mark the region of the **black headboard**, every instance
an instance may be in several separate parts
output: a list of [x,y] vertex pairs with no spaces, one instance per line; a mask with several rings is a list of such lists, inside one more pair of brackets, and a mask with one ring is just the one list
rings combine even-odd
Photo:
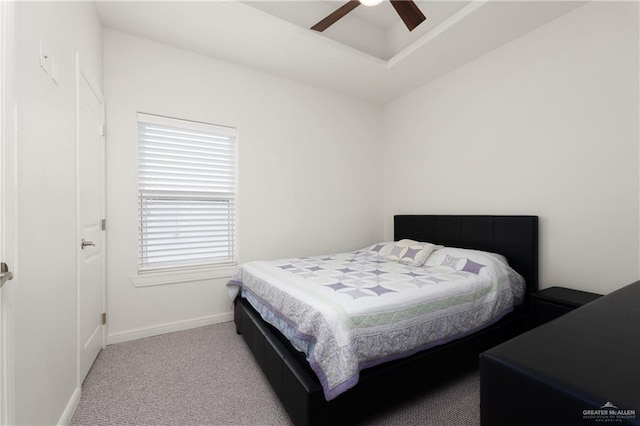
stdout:
[[394,240],[410,239],[438,244],[446,246],[482,250],[501,254],[506,257],[511,267],[524,277],[527,285],[527,293],[538,290],[538,216],[501,216],[479,215],[395,215],[394,220]]

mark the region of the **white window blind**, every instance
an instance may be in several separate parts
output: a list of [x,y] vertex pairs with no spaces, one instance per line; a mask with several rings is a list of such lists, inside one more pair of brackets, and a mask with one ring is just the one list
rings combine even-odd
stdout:
[[139,113],[138,118],[138,192],[139,214],[139,270],[144,271],[189,266],[232,264],[236,261],[235,241],[236,163],[236,129]]

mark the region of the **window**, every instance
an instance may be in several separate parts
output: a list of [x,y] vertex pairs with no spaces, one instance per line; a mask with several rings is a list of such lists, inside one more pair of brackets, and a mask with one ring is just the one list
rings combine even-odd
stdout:
[[139,113],[138,118],[138,199],[139,221],[139,268],[141,272],[189,266],[233,265],[236,261],[235,237],[236,171],[236,129]]

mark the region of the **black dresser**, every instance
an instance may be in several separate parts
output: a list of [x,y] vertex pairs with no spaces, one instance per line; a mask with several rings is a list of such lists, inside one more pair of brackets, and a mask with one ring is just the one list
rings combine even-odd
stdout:
[[640,425],[640,280],[571,311],[556,319],[482,353],[480,357],[481,389],[481,420],[483,426],[504,425],[578,425],[606,423]]

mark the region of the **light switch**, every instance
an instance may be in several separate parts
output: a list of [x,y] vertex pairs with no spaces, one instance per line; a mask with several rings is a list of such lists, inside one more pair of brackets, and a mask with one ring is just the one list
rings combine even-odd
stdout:
[[46,74],[52,81],[54,84],[58,85],[57,77],[58,71],[56,68],[55,55],[53,54],[53,50],[50,45],[43,40],[40,40],[40,56],[39,61],[41,67]]
[[41,67],[47,75],[51,77],[52,73],[52,58],[50,53],[48,50],[44,40],[40,40],[40,57],[39,59]]

